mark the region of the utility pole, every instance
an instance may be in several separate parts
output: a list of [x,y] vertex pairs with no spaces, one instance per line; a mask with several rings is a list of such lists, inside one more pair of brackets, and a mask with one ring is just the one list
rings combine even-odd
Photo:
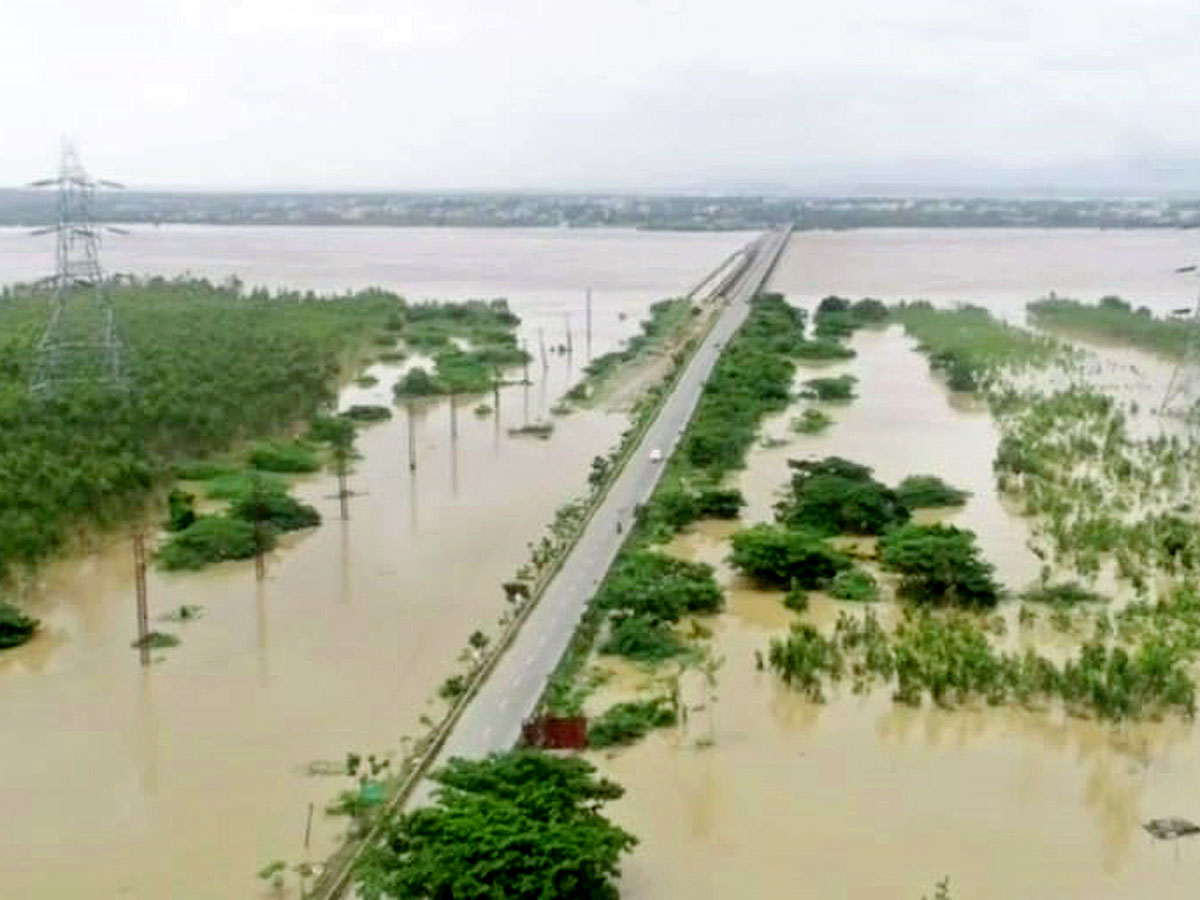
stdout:
[[146,577],[146,561],[144,532],[140,529],[135,532],[133,539],[133,550],[135,573],[136,603],[137,613],[138,643],[142,664],[146,666],[149,662],[149,652],[148,639],[149,635],[148,614],[148,597]]
[[592,290],[590,286],[586,289],[585,304],[586,315],[585,338],[585,348],[587,361],[591,362],[592,352]]
[[408,462],[410,471],[415,473],[417,464],[416,459],[416,445],[414,425],[413,408],[412,401],[407,401],[406,406],[407,436],[408,456]]
[[36,346],[31,368],[30,393],[36,397],[46,397],[83,386],[122,389],[127,387],[113,307],[98,255],[103,232],[126,234],[125,230],[95,223],[91,215],[96,189],[123,187],[115,182],[90,177],[80,162],[75,147],[63,139],[58,176],[31,182],[30,187],[57,187],[57,217],[54,225],[34,230],[32,235],[56,234],[56,272],[36,283],[52,289],[49,321]]

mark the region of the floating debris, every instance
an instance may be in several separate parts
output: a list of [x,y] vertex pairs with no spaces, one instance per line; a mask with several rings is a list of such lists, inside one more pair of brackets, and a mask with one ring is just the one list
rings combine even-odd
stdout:
[[1177,839],[1181,837],[1194,835],[1200,832],[1200,826],[1182,817],[1168,817],[1149,820],[1143,826],[1152,836],[1160,840]]
[[553,423],[537,423],[529,424],[516,428],[509,428],[507,433],[511,436],[530,436],[545,440],[551,436],[554,428]]
[[195,620],[200,618],[203,614],[203,607],[198,605],[190,604],[183,604],[175,609],[158,617],[160,621],[182,622]]

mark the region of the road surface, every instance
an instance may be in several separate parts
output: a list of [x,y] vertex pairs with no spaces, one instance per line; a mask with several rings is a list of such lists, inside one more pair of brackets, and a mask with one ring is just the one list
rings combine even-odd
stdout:
[[[704,385],[724,345],[745,320],[749,312],[749,300],[762,288],[787,242],[789,230],[767,232],[757,240],[758,252],[734,285],[726,291],[726,305],[637,448],[633,452],[557,575],[553,578],[513,642],[458,721],[431,768],[453,757],[478,758],[514,747],[519,737],[522,723],[531,714],[573,636],[589,600],[612,563],[633,521],[634,506],[647,501],[666,463],[651,461],[651,451],[657,447],[667,459],[694,411]],[[433,785],[427,778],[415,789],[405,805],[409,809],[428,803]]]

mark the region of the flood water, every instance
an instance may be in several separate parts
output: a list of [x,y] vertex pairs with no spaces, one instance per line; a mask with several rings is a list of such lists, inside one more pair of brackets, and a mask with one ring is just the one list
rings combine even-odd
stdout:
[[[754,662],[798,617],[781,606],[781,593],[756,590],[727,567],[729,523],[706,523],[673,541],[669,551],[713,564],[726,591],[727,609],[713,620],[713,653],[724,660],[712,690],[695,673],[683,676],[683,698],[693,709],[684,728],[655,733],[629,749],[594,756],[628,792],[612,811],[642,841],[624,866],[621,894],[629,900],[748,897],[918,898],[932,896],[937,880],[949,876],[952,896],[986,900],[1071,898],[1193,897],[1200,872],[1200,846],[1153,841],[1140,826],[1148,818],[1175,815],[1200,818],[1200,743],[1186,721],[1114,727],[1045,711],[911,708],[893,704],[886,688],[856,697],[848,684],[830,689],[827,704],[813,704]],[[826,294],[982,302],[1008,318],[1020,318],[1024,303],[1050,290],[1090,299],[1115,291],[1160,310],[1186,304],[1190,285],[1163,276],[1175,258],[1188,258],[1179,235],[1012,233],[875,233],[797,235],[771,285],[810,310]],[[821,436],[792,435],[787,422],[803,405],[765,422],[762,434],[789,440],[785,447],[756,446],[735,482],[747,497],[746,520],[765,520],[788,478],[787,458],[836,454],[874,467],[877,477],[893,484],[907,474],[933,473],[973,493],[967,505],[945,520],[976,531],[982,550],[1005,585],[1018,590],[1036,577],[1041,562],[1027,548],[1029,525],[1001,502],[994,489],[991,464],[999,433],[982,405],[952,395],[928,373],[926,362],[898,328],[855,335],[856,360],[823,367],[821,374],[854,373],[860,397],[848,406],[825,405],[835,424]],[[1160,396],[1170,368],[1135,351],[1104,352],[1109,368],[1127,372],[1146,395]],[[621,667],[588,705],[595,712],[646,687],[648,678]],[[803,619],[829,629],[845,604],[815,594]],[[1009,640],[1024,639],[1010,621]]]
[[[452,443],[449,407],[443,402],[418,412],[418,473],[409,475],[405,417],[363,430],[350,523],[338,522],[332,478],[304,479],[296,492],[322,510],[326,524],[275,553],[261,589],[250,565],[231,564],[193,575],[151,575],[152,615],[192,602],[205,608],[196,622],[158,624],[183,639],[146,670],[137,665],[130,552],[124,540],[50,568],[32,604],[47,627],[29,646],[0,656],[0,859],[4,897],[258,897],[254,872],[271,859],[301,860],[308,803],[317,805],[310,855],[318,859],[332,847],[342,824],[319,811],[343,782],[300,774],[308,762],[397,749],[423,712],[474,628],[491,629],[504,604],[500,590],[560,504],[582,492],[591,457],[613,443],[625,420],[599,411],[561,419],[550,442],[516,440],[462,406]],[[625,867],[624,895],[635,900],[681,897],[919,897],[948,873],[957,897],[1066,897],[1177,896],[1198,875],[1193,847],[1154,845],[1136,828],[1139,817],[1190,813],[1177,802],[1200,786],[1191,728],[1172,725],[1113,734],[1099,726],[1007,713],[939,713],[894,708],[884,694],[811,706],[753,668],[752,656],[792,618],[774,596],[737,587],[718,623],[719,703],[694,717],[688,735],[658,735],[604,763],[630,791],[616,812],[644,841]],[[239,275],[248,284],[334,290],[380,284],[417,299],[507,296],[524,321],[523,334],[536,356],[537,329],[557,344],[570,314],[576,349],[581,346],[583,291],[594,288],[594,353],[612,348],[653,300],[688,289],[749,236],[599,231],[142,227],[105,245],[109,269],[147,274]],[[1170,232],[863,231],[796,235],[774,284],[804,306],[827,293],[985,302],[1008,314],[1050,289],[1091,299],[1111,291],[1162,310],[1191,294],[1169,270],[1190,260],[1190,235]],[[869,463],[887,480],[930,471],[974,492],[970,504],[951,520],[974,529],[1006,582],[1021,584],[1036,573],[1023,522],[1005,513],[992,491],[990,463],[997,433],[983,410],[955,407],[896,332],[858,336],[861,399],[833,413],[837,423],[822,437],[789,436],[784,415],[766,430],[794,441],[785,448],[755,450],[741,481],[754,517],[766,516],[790,455],[836,453]],[[44,273],[52,252],[21,232],[0,230],[0,283]],[[553,355],[550,370],[528,399],[535,418],[570,381],[566,359]],[[395,370],[377,366],[378,388],[347,390],[342,402],[386,402]],[[717,534],[699,533],[686,551],[718,563],[725,553]],[[525,396],[512,387],[502,397],[504,424],[523,420]],[[714,746],[697,751],[695,740],[712,734]]]
[[[527,542],[538,540],[558,506],[584,493],[591,458],[614,444],[626,418],[596,410],[560,419],[550,441],[509,438],[506,427],[544,416],[584,363],[583,289],[594,287],[593,353],[605,352],[633,330],[651,302],[687,290],[749,236],[565,232],[166,228],[140,230],[121,257],[115,240],[109,247],[110,268],[168,275],[187,270],[219,279],[238,271],[246,282],[318,289],[383,285],[419,298],[508,297],[536,358],[539,327],[549,343],[561,343],[564,309],[577,310],[574,360],[551,354],[547,373],[533,363],[534,387],[502,390],[499,419],[475,417],[471,401],[456,408],[455,441],[447,401],[416,407],[417,471],[408,471],[407,415],[362,430],[350,522],[338,521],[335,479],[323,476],[299,480],[295,493],[321,510],[325,524],[273,553],[266,582],[257,585],[251,563],[224,564],[196,574],[150,573],[149,590],[152,617],[189,603],[203,607],[202,619],[153,624],[183,639],[144,670],[129,642],[136,636],[130,545],[117,537],[89,556],[52,565],[27,601],[46,627],[33,643],[0,656],[0,864],[5,898],[243,898],[265,894],[254,873],[271,860],[321,859],[333,848],[345,822],[320,812],[348,779],[304,775],[309,762],[400,750],[402,736],[418,734],[420,716],[440,717],[442,703],[427,704],[477,627],[492,635],[505,605],[500,587],[528,557]],[[22,233],[0,234],[0,280],[24,279],[44,265]],[[397,367],[375,365],[379,386],[344,390],[341,403],[389,403]],[[304,842],[309,803],[316,809],[308,854]]]

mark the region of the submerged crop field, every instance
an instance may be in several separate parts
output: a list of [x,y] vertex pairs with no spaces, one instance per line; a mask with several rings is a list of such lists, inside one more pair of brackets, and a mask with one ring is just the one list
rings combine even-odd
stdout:
[[8,295],[0,306],[4,365],[0,372],[0,573],[39,562],[63,546],[77,528],[107,528],[140,511],[156,489],[169,480],[171,461],[227,450],[238,442],[286,430],[331,403],[341,369],[401,308],[397,296],[371,291],[332,299],[298,293],[249,293],[201,280],[155,280],[114,285],[111,293],[125,348],[130,390],[116,392],[81,384],[42,401],[29,395],[32,357],[49,312],[45,296]]
[[[623,817],[647,845],[692,846],[665,823],[700,800],[701,770],[723,772],[718,781],[761,815],[784,805],[745,767],[787,765],[798,786],[810,780],[793,755],[817,741],[781,728],[779,709],[802,722],[826,717],[843,729],[857,716],[935,715],[973,721],[1001,710],[1035,728],[1070,729],[1085,721],[1117,749],[1132,729],[1192,728],[1200,663],[1200,551],[1193,536],[1200,448],[1191,435],[1123,391],[1112,365],[1082,347],[1000,321],[982,308],[906,303],[856,321],[847,301],[819,305],[816,335],[852,351],[815,366],[785,348],[809,341],[803,310],[789,312],[795,333],[774,322],[783,388],[745,382],[751,395],[736,401],[745,414],[719,433],[730,450],[697,467],[693,450],[709,448],[705,397],[625,553],[594,599],[588,647],[578,646],[546,699],[550,709],[596,715],[600,766],[627,785]],[[893,393],[908,417],[903,434],[922,430],[924,411],[943,406],[914,446],[880,445],[866,436],[875,428],[893,428],[894,414],[875,391],[913,391],[916,378],[925,399]],[[660,882],[644,865],[680,873],[658,850],[634,853],[629,895],[649,898],[645,885]],[[959,433],[979,435],[981,423],[995,436],[987,453],[947,457]],[[738,806],[717,802],[730,823],[713,826],[719,835],[750,822]],[[734,360],[755,340],[754,316],[722,358]],[[872,352],[904,355],[904,388],[880,373],[896,366]],[[688,883],[731,882],[724,871],[706,864]],[[999,877],[979,895],[996,896],[1001,884],[1030,893],[1021,878]],[[934,882],[942,868],[908,876],[914,884]],[[903,777],[887,795],[922,789]],[[847,754],[873,759],[870,743]],[[767,373],[776,364],[758,360],[752,371]],[[684,806],[665,795],[672,783]],[[842,434],[844,419],[862,432]],[[990,530],[999,516],[1005,535]]]
[[[125,386],[76,381],[45,396],[29,391],[36,344],[46,325],[50,302],[44,294],[9,289],[0,307],[0,541],[0,581],[28,571],[71,545],[75,537],[138,520],[160,507],[167,535],[156,555],[164,569],[195,569],[211,562],[255,556],[274,546],[276,535],[319,524],[317,510],[290,497],[280,475],[312,473],[328,467],[343,478],[353,459],[356,426],[391,418],[389,407],[360,405],[330,419],[340,384],[377,356],[396,362],[410,353],[433,353],[435,375],[413,366],[397,386],[397,393],[470,393],[491,390],[498,375],[527,358],[514,337],[519,321],[503,300],[409,304],[395,294],[375,289],[335,296],[295,292],[244,291],[236,280],[218,286],[202,279],[119,279],[108,286],[122,343]],[[38,623],[7,605],[0,606],[0,642],[10,645],[29,639]],[[217,514],[195,512],[196,491],[200,500],[228,502],[228,511]],[[167,489],[178,479],[191,486],[165,499]],[[420,380],[429,390],[404,390]]]

